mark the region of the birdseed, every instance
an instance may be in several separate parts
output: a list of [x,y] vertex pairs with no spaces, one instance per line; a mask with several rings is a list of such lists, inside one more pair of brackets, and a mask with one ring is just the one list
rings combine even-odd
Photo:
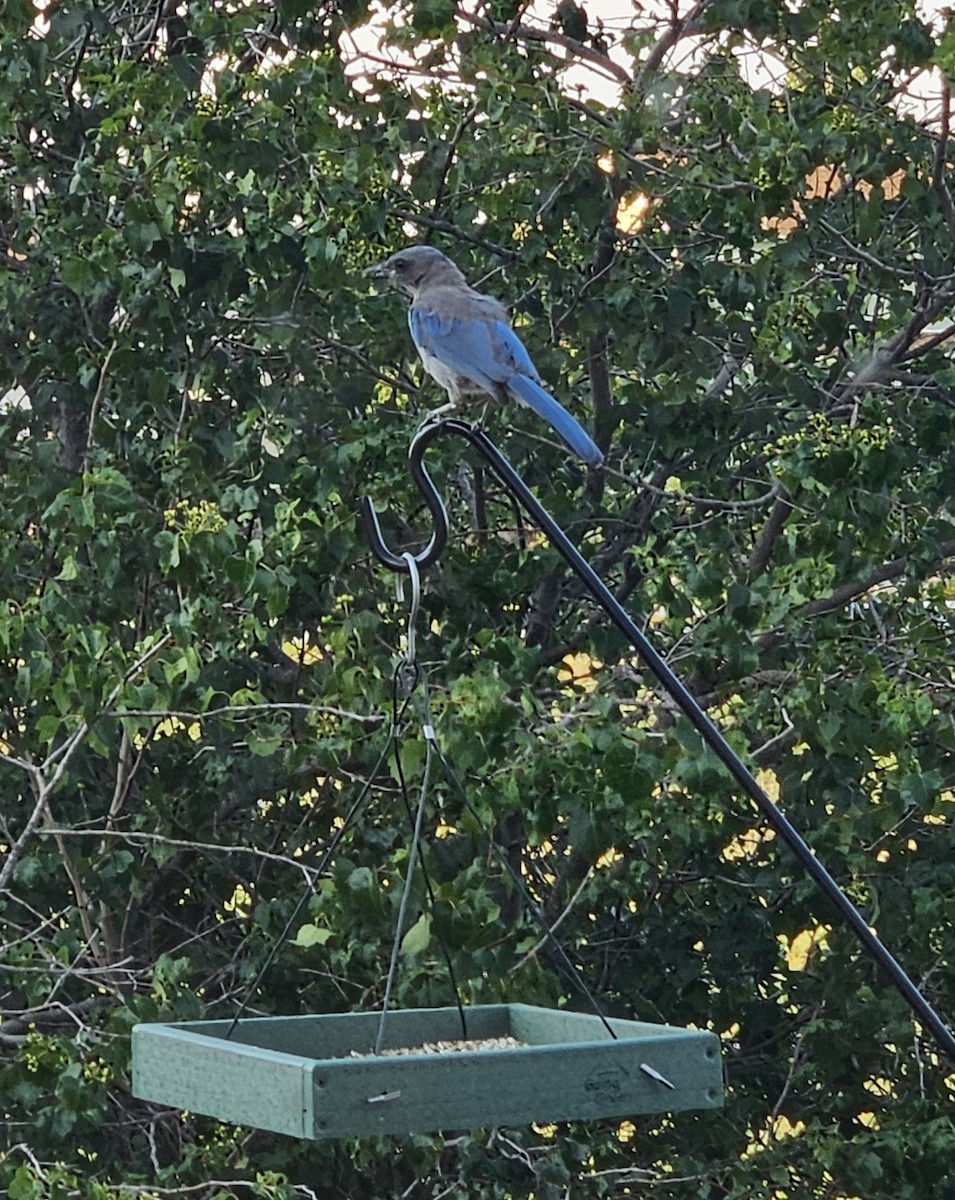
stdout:
[[[510,1035],[479,1039],[453,1040],[442,1040],[424,1043],[414,1046],[403,1046],[383,1049],[378,1057],[424,1054],[439,1054],[520,1048],[527,1045]],[[367,1052],[353,1050],[349,1052],[349,1058],[363,1058],[376,1057],[373,1051]]]

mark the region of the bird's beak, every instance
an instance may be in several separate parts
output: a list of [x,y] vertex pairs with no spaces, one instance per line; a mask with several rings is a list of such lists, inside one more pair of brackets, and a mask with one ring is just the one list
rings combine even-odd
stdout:
[[391,268],[390,258],[378,263],[370,266],[364,269],[363,275],[374,280],[386,280],[390,278],[392,273]]

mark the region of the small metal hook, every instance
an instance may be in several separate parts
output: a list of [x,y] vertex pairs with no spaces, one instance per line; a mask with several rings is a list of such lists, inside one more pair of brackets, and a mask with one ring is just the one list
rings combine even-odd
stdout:
[[[406,565],[411,584],[411,600],[408,619],[405,657],[402,665],[405,670],[413,669],[416,662],[416,624],[420,605],[421,591],[419,570],[417,560],[410,552],[404,552],[401,556]],[[404,578],[399,573],[396,579],[396,594],[399,602],[404,602]]]

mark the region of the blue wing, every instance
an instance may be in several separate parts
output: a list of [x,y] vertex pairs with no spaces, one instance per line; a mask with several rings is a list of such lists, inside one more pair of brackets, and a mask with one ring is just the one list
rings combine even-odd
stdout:
[[419,349],[433,356],[456,372],[492,394],[497,396],[497,385],[504,384],[515,368],[496,359],[491,326],[487,321],[476,319],[443,318],[425,309],[412,307],[409,312],[409,322],[414,342]]
[[438,359],[458,374],[495,396],[502,384],[548,423],[573,451],[591,465],[599,465],[603,460],[602,453],[576,419],[544,389],[528,352],[512,329],[501,320],[446,318],[422,308],[412,307],[408,315],[413,339],[418,349]]

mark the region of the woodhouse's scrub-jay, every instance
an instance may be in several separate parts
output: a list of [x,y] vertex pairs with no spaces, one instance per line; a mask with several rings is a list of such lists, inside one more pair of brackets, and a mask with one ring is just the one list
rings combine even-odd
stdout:
[[525,347],[510,327],[504,308],[498,301],[471,288],[455,264],[433,246],[406,247],[365,272],[394,285],[410,299],[409,323],[412,336],[426,371],[447,391],[450,402],[430,417],[457,408],[466,393],[483,391],[502,401],[509,391],[547,422],[575,453],[593,467],[602,464],[603,454],[575,418],[545,390]]

